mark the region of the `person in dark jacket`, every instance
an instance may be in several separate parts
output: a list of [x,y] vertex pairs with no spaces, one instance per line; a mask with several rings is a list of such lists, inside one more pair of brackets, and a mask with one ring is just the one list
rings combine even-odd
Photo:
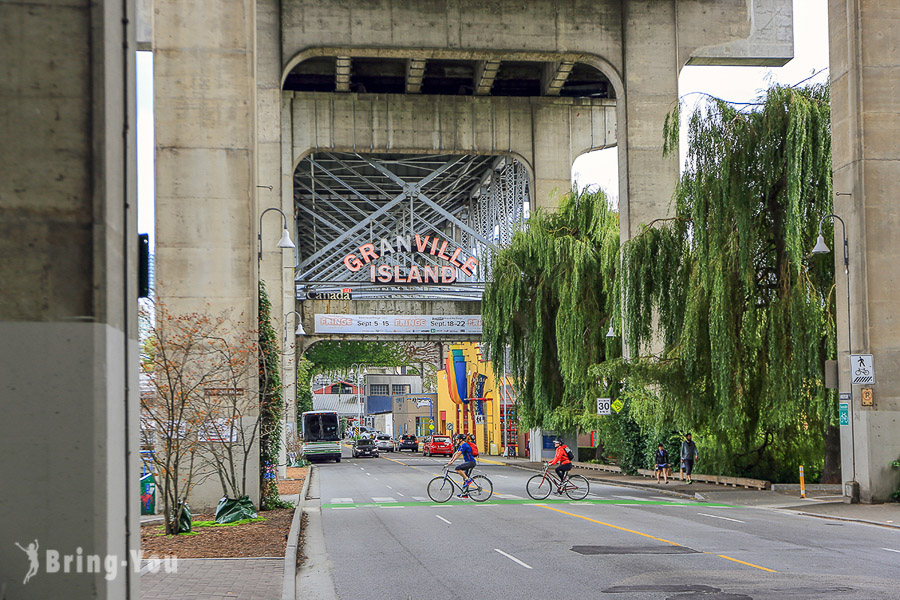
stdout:
[[660,482],[660,475],[664,478],[666,485],[668,482],[669,459],[668,454],[662,443],[659,443],[656,451],[654,460],[655,466],[655,472],[658,485]]
[[685,437],[685,440],[682,442],[680,455],[682,464],[683,464],[688,484],[694,483],[691,478],[695,459],[700,458],[695,444],[692,440],[692,436],[689,432]]

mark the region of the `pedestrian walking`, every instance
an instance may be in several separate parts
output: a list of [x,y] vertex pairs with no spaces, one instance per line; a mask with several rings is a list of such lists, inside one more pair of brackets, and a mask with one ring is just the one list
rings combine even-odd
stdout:
[[700,457],[695,444],[692,440],[692,436],[691,433],[687,433],[683,442],[682,442],[680,455],[682,464],[687,478],[687,483],[689,484],[693,483],[692,478],[692,473],[695,460]]
[[664,479],[666,485],[668,482],[668,477],[669,459],[668,454],[664,447],[664,445],[660,442],[656,451],[654,459],[656,480],[659,485],[660,481],[660,474]]

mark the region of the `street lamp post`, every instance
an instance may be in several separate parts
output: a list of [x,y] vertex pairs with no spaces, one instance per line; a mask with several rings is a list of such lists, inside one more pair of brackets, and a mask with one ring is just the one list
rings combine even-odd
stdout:
[[[819,220],[817,242],[812,250],[812,254],[822,254],[829,253],[830,249],[825,242],[822,230],[824,221],[829,218],[838,220],[841,224],[843,243],[843,262],[845,270],[847,311],[848,349],[848,362],[852,353],[851,321],[850,306],[849,248],[848,239],[846,233],[845,223],[841,217],[833,213],[824,216]],[[855,444],[855,429],[853,415],[853,396],[852,373],[848,381],[850,398],[848,413],[851,443],[851,459],[852,477],[850,483],[853,490],[850,495],[852,500],[856,497],[858,486],[856,479]]]
[[358,427],[362,426],[363,413],[362,409],[361,390],[361,378],[365,365],[362,363],[353,363],[350,365],[351,373],[355,368],[357,376],[356,378],[357,388],[358,419]]
[[260,214],[258,232],[258,262],[262,261],[262,219],[265,214],[270,211],[276,211],[282,216],[283,226],[283,233],[276,247],[284,249],[295,248],[295,244],[291,240],[289,232],[287,228],[287,219],[285,213],[277,208],[271,207],[266,209]]

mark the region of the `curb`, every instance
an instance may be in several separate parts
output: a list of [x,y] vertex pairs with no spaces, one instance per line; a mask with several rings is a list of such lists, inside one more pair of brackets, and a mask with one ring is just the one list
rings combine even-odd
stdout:
[[900,525],[897,524],[885,523],[850,517],[844,517],[797,511],[789,511],[798,515],[838,521],[859,523],[888,528],[900,529]]
[[282,596],[282,600],[296,600],[296,578],[298,545],[303,507],[313,473],[313,466],[311,463],[298,499],[291,525],[285,552]]
[[[582,475],[589,481],[633,489],[651,490],[686,499],[705,502],[708,500],[698,493],[691,494],[672,490],[668,490],[662,489],[657,486],[645,485],[629,482],[623,482],[610,480],[587,475]],[[508,463],[503,463],[510,467],[531,472],[540,472],[540,469],[531,468],[524,465],[516,465]]]

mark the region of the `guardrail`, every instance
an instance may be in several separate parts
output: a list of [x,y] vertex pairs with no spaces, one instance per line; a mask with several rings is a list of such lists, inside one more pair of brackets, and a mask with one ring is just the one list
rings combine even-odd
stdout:
[[[734,487],[752,488],[762,490],[770,489],[771,483],[765,480],[737,477],[698,474],[694,473],[691,477],[693,481],[709,483]],[[615,473],[622,473],[621,467],[610,465],[590,463],[572,462],[576,467],[585,469],[603,471]],[[648,469],[639,469],[638,474],[646,477],[655,478],[655,471]],[[673,476],[670,478],[677,480],[675,476],[677,472],[673,472]]]

